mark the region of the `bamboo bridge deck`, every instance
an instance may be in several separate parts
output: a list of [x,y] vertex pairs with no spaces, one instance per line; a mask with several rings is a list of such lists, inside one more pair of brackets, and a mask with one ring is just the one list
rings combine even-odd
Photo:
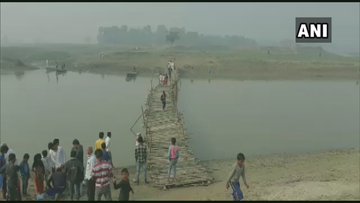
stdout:
[[[148,145],[149,150],[148,161],[148,177],[150,177],[150,184],[155,187],[160,188],[167,189],[175,187],[179,187],[201,185],[208,185],[212,183],[213,179],[209,174],[206,168],[200,164],[192,152],[188,142],[189,138],[185,131],[183,120],[178,112],[177,103],[178,81],[173,78],[172,84],[166,86],[158,85],[154,88],[151,89],[147,99],[146,109],[144,113],[144,124],[146,131],[145,141]],[[167,155],[171,137],[175,137],[180,148],[180,157],[177,164],[176,181],[174,182],[168,182],[168,169],[169,165]],[[162,109],[162,104],[159,98],[164,90],[166,93],[166,108],[164,112]]]

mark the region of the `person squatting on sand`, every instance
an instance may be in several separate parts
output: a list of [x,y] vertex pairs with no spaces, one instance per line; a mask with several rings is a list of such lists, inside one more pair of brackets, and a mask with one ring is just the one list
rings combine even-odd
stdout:
[[64,167],[61,167],[54,169],[53,167],[51,175],[48,181],[47,182],[48,188],[46,192],[46,195],[51,198],[57,200],[59,200],[62,196],[63,198],[63,194],[66,188],[66,175]]

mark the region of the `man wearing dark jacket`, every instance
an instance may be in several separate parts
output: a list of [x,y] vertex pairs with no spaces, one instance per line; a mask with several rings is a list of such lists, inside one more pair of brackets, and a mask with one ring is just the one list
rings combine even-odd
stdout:
[[80,185],[84,178],[84,170],[83,166],[79,160],[76,157],[77,152],[75,151],[71,151],[71,159],[65,163],[65,171],[67,178],[69,182],[70,188],[70,192],[71,200],[73,200],[74,192],[74,187],[75,185],[76,199],[77,200],[81,199],[80,198]]
[[83,161],[84,156],[83,147],[80,143],[78,139],[74,139],[73,142],[73,146],[72,151],[76,151],[76,158],[80,161],[82,165],[84,164]]

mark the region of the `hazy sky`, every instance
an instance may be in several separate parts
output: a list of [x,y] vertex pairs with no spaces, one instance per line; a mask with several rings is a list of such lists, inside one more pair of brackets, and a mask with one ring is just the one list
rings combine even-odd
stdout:
[[206,34],[235,34],[255,39],[259,44],[268,44],[286,39],[295,41],[295,17],[332,17],[333,44],[324,44],[328,49],[336,49],[346,52],[359,52],[359,3],[257,3],[1,3],[1,38],[6,35],[9,42],[21,40],[23,42],[58,42],[83,43],[85,37],[90,36],[95,43],[98,27],[102,26],[121,25],[125,24],[131,27],[142,27],[146,25],[151,25],[154,31],[159,23],[169,26],[185,27],[187,31],[195,31]]

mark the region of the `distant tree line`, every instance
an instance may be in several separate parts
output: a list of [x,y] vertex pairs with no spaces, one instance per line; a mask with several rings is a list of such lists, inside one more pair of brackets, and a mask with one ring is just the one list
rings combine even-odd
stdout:
[[99,44],[112,44],[135,45],[157,45],[172,44],[188,46],[218,46],[241,47],[251,47],[256,45],[256,41],[244,37],[235,35],[229,36],[219,36],[199,34],[198,32],[194,32],[186,31],[185,28],[180,28],[174,27],[168,28],[164,25],[160,25],[153,31],[150,25],[145,26],[142,28],[130,28],[126,25],[122,25],[121,27],[116,26],[106,27],[99,27],[97,39]]

